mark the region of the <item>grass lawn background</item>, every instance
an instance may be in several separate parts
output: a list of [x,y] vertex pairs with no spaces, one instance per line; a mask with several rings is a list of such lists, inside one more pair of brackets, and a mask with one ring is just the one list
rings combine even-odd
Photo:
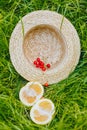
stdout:
[[[87,130],[87,0],[0,0],[0,130]],[[44,126],[34,124],[31,120],[29,114],[30,108],[23,106],[19,100],[18,96],[20,88],[24,86],[27,82],[27,81],[20,76],[15,70],[10,60],[9,49],[9,40],[12,32],[15,26],[22,16],[23,16],[30,12],[31,12],[37,10],[48,10],[55,11],[62,14],[71,21],[71,22],[75,27],[79,35],[81,43],[81,55],[79,63],[76,69],[75,70],[68,78],[61,82],[50,86],[49,88],[45,88],[45,89],[44,97],[50,98],[54,103],[56,107],[56,111],[53,119],[52,122]]]

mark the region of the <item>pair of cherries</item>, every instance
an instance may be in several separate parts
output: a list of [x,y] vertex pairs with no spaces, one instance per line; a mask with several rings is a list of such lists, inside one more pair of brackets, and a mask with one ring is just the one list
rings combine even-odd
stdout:
[[34,60],[33,64],[37,67],[35,68],[39,68],[43,71],[46,71],[46,69],[51,67],[51,65],[50,64],[46,64],[45,66],[45,64],[40,58],[36,58],[38,59]]

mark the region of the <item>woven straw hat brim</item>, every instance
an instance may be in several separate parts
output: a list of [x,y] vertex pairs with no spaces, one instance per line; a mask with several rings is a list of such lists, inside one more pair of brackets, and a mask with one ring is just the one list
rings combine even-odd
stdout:
[[[58,82],[68,77],[69,75],[75,68],[78,63],[80,55],[80,41],[77,33],[73,25],[66,18],[59,14],[55,12],[49,11],[35,11],[33,12],[28,14],[21,19],[16,26],[13,31],[10,40],[9,48],[11,60],[17,72],[28,81],[37,81],[43,84],[47,81],[50,85],[51,84]],[[33,60],[37,57],[41,57],[46,63],[50,62],[52,67],[46,71],[44,72],[37,68],[33,65]]]

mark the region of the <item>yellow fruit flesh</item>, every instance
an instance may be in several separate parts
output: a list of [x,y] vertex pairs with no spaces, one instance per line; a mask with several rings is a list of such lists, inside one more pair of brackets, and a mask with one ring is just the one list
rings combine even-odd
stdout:
[[39,106],[43,109],[47,111],[51,111],[52,110],[52,106],[50,102],[46,101],[42,101],[44,102],[39,103]]
[[35,117],[34,116],[35,120],[42,122],[47,120],[48,118],[48,116],[44,115],[46,116],[40,115],[42,116]]
[[38,115],[39,117],[40,114],[38,110],[34,110],[34,115],[37,116]]
[[33,84],[29,87],[31,88],[35,91],[36,91],[37,94],[41,94],[42,90],[40,86],[41,85],[35,84]]
[[36,96],[32,97],[33,96],[27,96],[26,92],[23,92],[23,96],[24,98],[28,103],[32,103],[36,100]]
[[48,118],[48,116],[46,115],[40,115],[40,114],[38,110],[35,110],[34,113],[35,114],[34,119],[37,121],[42,122],[47,120]]

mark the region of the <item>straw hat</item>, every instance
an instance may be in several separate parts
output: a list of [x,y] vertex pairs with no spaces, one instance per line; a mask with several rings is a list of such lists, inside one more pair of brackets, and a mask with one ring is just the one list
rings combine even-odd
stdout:
[[[58,82],[66,78],[75,68],[79,60],[80,54],[80,41],[77,33],[73,25],[63,16],[55,12],[49,11],[36,11],[31,13],[30,13],[25,16],[20,20],[16,26],[13,31],[10,39],[10,43],[9,47],[11,60],[15,68],[19,74],[27,80],[30,81],[37,81],[43,84],[47,82],[50,84]],[[37,68],[33,65],[33,61],[38,57],[40,57],[45,63],[49,63],[51,64],[51,68],[44,72]]]

